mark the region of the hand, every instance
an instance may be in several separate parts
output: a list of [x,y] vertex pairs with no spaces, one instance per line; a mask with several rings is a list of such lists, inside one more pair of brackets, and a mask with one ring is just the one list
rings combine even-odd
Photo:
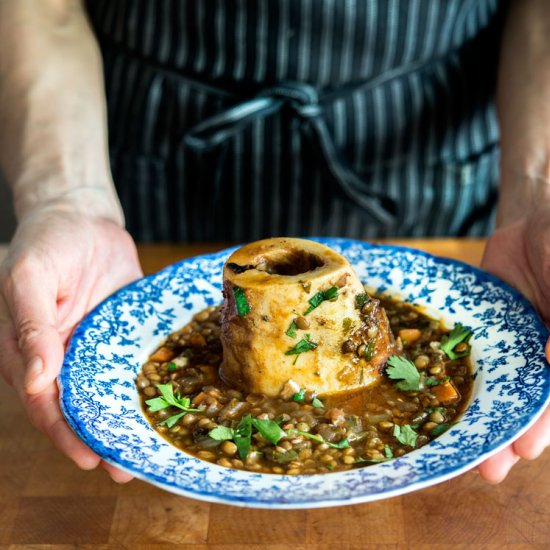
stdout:
[[[539,207],[527,217],[506,226],[497,229],[488,242],[481,265],[485,269],[513,286],[532,302],[546,323],[550,323],[550,205],[544,205]],[[521,458],[531,460],[537,458],[550,443],[550,409],[547,409],[533,427],[511,445],[487,460],[478,467],[479,472],[485,480],[494,483],[502,481],[516,462]],[[546,345],[546,357],[550,362],[550,339]]]
[[60,411],[56,379],[62,365],[65,344],[73,328],[87,312],[112,292],[142,275],[133,241],[128,233],[111,221],[56,209],[33,211],[23,219],[10,246],[8,256],[0,269],[0,373],[18,392],[32,423],[49,437],[61,451],[83,469],[92,469],[101,464],[116,482],[130,481],[131,476],[105,463],[77,437],[66,423]]

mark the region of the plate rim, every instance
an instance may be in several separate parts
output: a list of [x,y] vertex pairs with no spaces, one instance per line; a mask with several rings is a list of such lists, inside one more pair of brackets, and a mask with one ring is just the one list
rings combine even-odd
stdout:
[[[463,466],[452,469],[433,478],[421,479],[404,486],[398,486],[391,490],[358,495],[352,498],[316,499],[291,502],[251,500],[245,495],[242,500],[232,496],[183,488],[174,483],[167,483],[128,465],[127,460],[118,461],[108,454],[98,452],[95,439],[88,436],[80,420],[75,419],[65,402],[65,387],[63,382],[69,368],[66,364],[74,353],[74,340],[87,330],[95,317],[104,305],[118,296],[171,271],[176,271],[186,263],[198,259],[209,261],[228,255],[241,245],[237,245],[214,252],[188,257],[171,264],[154,273],[145,276],[122,287],[104,299],[89,312],[74,329],[67,343],[65,357],[57,381],[59,392],[59,401],[62,412],[70,427],[82,441],[105,461],[141,480],[178,495],[210,502],[245,507],[272,509],[295,509],[316,508],[358,504],[394,497],[438,484],[463,474],[512,443],[530,428],[542,414],[550,402],[550,376],[546,380],[544,398],[536,411],[530,415],[529,420],[511,438],[481,454]],[[364,250],[375,249],[392,250],[424,257],[446,265],[457,265],[475,273],[481,280],[486,280],[512,294],[515,300],[535,314],[537,322],[536,331],[542,343],[544,333],[548,339],[548,330],[538,313],[527,299],[514,288],[494,275],[466,262],[433,254],[413,247],[387,243],[372,243],[360,240],[337,237],[308,237],[329,247],[333,243],[339,246],[358,245]],[[295,477],[278,474],[257,474],[246,472],[252,476],[267,475],[271,478],[291,478]],[[353,471],[322,474],[328,476],[340,476],[348,474]],[[377,468],[377,464],[368,468]]]

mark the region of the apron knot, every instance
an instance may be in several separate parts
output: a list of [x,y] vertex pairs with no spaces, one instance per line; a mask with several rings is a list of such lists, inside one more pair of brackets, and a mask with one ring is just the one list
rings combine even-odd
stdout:
[[374,190],[356,174],[341,156],[337,150],[326,122],[318,90],[309,84],[294,82],[285,82],[262,90],[255,96],[226,109],[206,119],[190,129],[184,137],[185,144],[198,151],[206,151],[218,146],[241,131],[245,127],[257,120],[277,114],[285,107],[290,108],[300,120],[313,131],[301,132],[302,137],[310,140],[319,153],[318,157],[324,164],[330,178],[337,186],[347,199],[364,210],[374,221],[387,226],[395,223],[397,210],[397,206],[394,200]]
[[282,100],[286,104],[292,108],[299,116],[306,118],[320,115],[323,111],[319,102],[319,94],[316,88],[306,83],[294,82],[288,82],[263,90],[257,97],[271,97]]

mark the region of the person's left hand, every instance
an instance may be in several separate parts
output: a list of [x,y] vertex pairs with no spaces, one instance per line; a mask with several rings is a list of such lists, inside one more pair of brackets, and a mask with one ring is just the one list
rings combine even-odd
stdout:
[[[488,241],[481,264],[481,267],[497,276],[514,287],[533,303],[545,322],[550,325],[550,205],[543,204],[527,217],[497,229]],[[521,458],[531,460],[537,458],[550,443],[550,408],[548,408],[534,425],[515,442],[481,464],[477,470],[486,481],[497,484],[504,479],[517,461]],[[546,357],[550,363],[550,339],[546,345]]]

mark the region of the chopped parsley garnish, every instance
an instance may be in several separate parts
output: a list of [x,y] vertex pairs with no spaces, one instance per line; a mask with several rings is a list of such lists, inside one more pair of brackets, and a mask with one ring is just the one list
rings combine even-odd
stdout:
[[442,379],[426,378],[425,381],[425,385],[428,386],[437,386],[446,382],[450,380],[450,377],[446,377]]
[[318,408],[324,408],[324,405],[321,400],[316,397],[312,400],[311,404],[313,407]]
[[306,352],[314,350],[318,347],[318,343],[310,340],[310,335],[306,334],[304,339],[300,340],[296,345],[285,352],[285,355],[295,355],[297,356],[294,362],[295,364],[299,355]]
[[395,457],[394,456],[392,450],[389,446],[390,445],[385,445],[384,449],[384,453],[387,459],[391,459]]
[[219,425],[215,428],[210,431],[208,435],[213,439],[218,441],[233,440],[235,433],[233,429],[229,427]]
[[181,418],[190,412],[203,412],[204,409],[190,408],[191,402],[189,397],[181,397],[179,392],[174,395],[172,384],[160,384],[156,386],[161,393],[161,396],[145,401],[148,407],[150,412],[156,412],[172,406],[180,409],[184,412],[171,416],[159,424],[166,424],[170,429]]
[[305,392],[306,390],[302,388],[296,393],[292,396],[293,401],[301,403],[303,403],[305,398]]
[[366,346],[366,348],[363,355],[366,360],[368,361],[372,359],[374,354],[376,343],[373,339]]
[[292,338],[295,338],[297,334],[297,328],[298,328],[295,320],[293,320],[288,328],[285,333],[286,335]]
[[270,420],[264,420],[253,418],[249,413],[243,417],[239,423],[234,429],[226,426],[218,426],[210,431],[208,435],[213,439],[218,441],[231,440],[235,441],[240,458],[244,461],[250,452],[251,441],[253,428],[258,432],[271,444],[276,445],[281,439],[287,435],[280,427],[277,422]]
[[325,301],[334,299],[338,297],[338,287],[334,286],[325,291],[320,291],[313,296],[308,302],[310,305],[303,315],[307,315]]
[[248,414],[244,416],[234,430],[234,435],[233,439],[237,447],[238,453],[241,460],[245,460],[249,453],[251,444],[252,428],[252,416]]
[[275,446],[286,434],[277,423],[271,420],[265,420],[253,418],[252,423],[253,427],[268,441]]
[[[305,401],[305,394],[306,390],[305,389],[301,389],[296,393],[292,396],[292,400],[299,403],[304,403]],[[316,397],[314,397],[311,402],[311,405],[316,408],[324,408],[324,406],[321,400]]]
[[240,287],[234,285],[233,290],[235,302],[237,312],[239,316],[246,316],[249,312],[251,308],[246,297],[245,291]]
[[168,371],[171,372],[175,371],[177,369],[177,365],[173,362],[170,362],[168,366]]
[[[472,331],[464,327],[462,324],[458,323],[448,335],[444,335],[441,340],[441,348],[446,354],[452,360],[468,356],[470,354],[471,348],[469,341],[472,335]],[[457,345],[462,343],[466,344],[466,349],[461,352],[455,352],[454,349]]]
[[386,373],[389,378],[393,380],[400,380],[395,385],[398,390],[405,391],[418,391],[420,388],[420,374],[413,362],[404,357],[394,355],[389,358]]
[[355,299],[356,307],[360,309],[368,302],[371,300],[369,295],[367,293],[364,293],[356,295]]
[[404,426],[394,425],[393,432],[394,437],[401,443],[411,447],[415,447],[418,435],[410,425],[405,424]]
[[289,430],[288,435],[300,435],[307,438],[314,440],[320,443],[325,443],[333,448],[340,449],[346,448],[350,446],[348,438],[343,438],[340,442],[336,443],[332,443],[325,440],[322,436],[317,434],[313,434],[293,429],[294,430]]

